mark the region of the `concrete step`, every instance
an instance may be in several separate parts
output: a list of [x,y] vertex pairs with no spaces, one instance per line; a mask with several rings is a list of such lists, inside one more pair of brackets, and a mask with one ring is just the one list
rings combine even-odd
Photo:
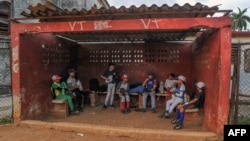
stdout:
[[61,131],[73,131],[77,132],[94,134],[98,135],[119,136],[123,136],[135,138],[139,139],[156,140],[154,141],[160,140],[181,141],[208,141],[217,140],[218,136],[214,133],[210,132],[196,132],[192,131],[172,130],[161,130],[151,129],[137,128],[121,127],[117,127],[100,125],[82,124],[78,123],[56,122],[53,123],[34,120],[23,120],[25,121],[21,121],[21,124],[32,127],[36,127],[52,129],[52,128]]

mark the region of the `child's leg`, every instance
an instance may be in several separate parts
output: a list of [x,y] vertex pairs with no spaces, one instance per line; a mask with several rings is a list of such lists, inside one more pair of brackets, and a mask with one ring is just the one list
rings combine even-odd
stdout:
[[115,90],[115,84],[111,84],[111,89],[110,90],[111,96],[110,101],[110,105],[113,105],[113,102]]
[[166,104],[166,111],[169,111],[171,105],[174,101],[174,99],[171,99],[167,101]]
[[144,92],[143,95],[143,109],[146,109],[146,106],[147,98],[149,94],[148,92]]
[[60,94],[56,97],[59,99],[63,99],[67,100],[69,108],[70,108],[70,111],[73,111],[74,109],[73,101],[72,100],[71,96],[67,95],[64,95]]
[[129,94],[125,94],[126,102],[126,108],[128,108],[129,110],[130,106],[130,98]]
[[183,99],[181,98],[176,97],[171,105],[169,109],[169,113],[172,113],[175,107],[179,104],[183,102]]
[[125,96],[121,96],[120,106],[121,110],[125,110]]
[[177,106],[176,113],[176,119],[180,119],[180,108],[182,108],[182,106]]
[[180,118],[178,119],[180,119],[179,123],[182,127],[183,125],[184,120],[185,112],[184,114],[184,110],[183,106],[180,110],[180,115],[179,113]]
[[105,105],[107,105],[110,97],[111,96],[111,92],[112,84],[108,84],[107,89],[107,94],[105,100]]
[[150,92],[151,102],[151,108],[154,109],[155,109],[156,105],[155,107],[156,103],[155,105],[155,91],[151,91],[153,92]]

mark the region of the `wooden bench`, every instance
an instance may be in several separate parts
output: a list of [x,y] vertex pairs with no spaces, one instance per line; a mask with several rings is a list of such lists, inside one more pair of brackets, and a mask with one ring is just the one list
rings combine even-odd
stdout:
[[64,99],[54,99],[52,100],[51,100],[50,115],[57,118],[66,118],[68,115],[69,114],[68,109],[68,104],[66,100]]
[[[108,93],[106,92],[98,92],[92,91],[90,94],[90,96],[91,106],[94,107],[98,105],[99,103],[100,105],[100,99],[99,95],[105,95]],[[138,104],[139,108],[142,108],[142,104],[143,106],[142,102],[143,96],[138,93],[131,93],[130,95],[134,96],[138,96]],[[156,93],[156,97],[159,99],[161,97],[165,97],[167,101],[169,98],[169,96],[167,94],[163,93],[164,94]],[[115,93],[115,95],[120,95],[117,93]]]

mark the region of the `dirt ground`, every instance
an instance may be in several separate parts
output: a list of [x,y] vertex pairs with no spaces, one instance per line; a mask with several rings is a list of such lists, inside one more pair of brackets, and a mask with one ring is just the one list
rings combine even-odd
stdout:
[[[173,126],[171,122],[171,121],[174,117],[174,113],[173,112],[172,118],[166,119],[162,119],[158,117],[165,110],[162,108],[158,108],[156,113],[152,113],[149,107],[146,113],[138,112],[132,110],[132,112],[128,114],[125,114],[125,115],[121,113],[119,108],[102,110],[102,106],[101,105],[96,107],[85,106],[84,111],[85,112],[81,112],[77,115],[72,115],[65,119],[61,119],[50,117],[43,119],[43,121],[52,122],[65,122],[80,123],[84,123],[96,125],[109,125],[116,127],[116,126],[121,127],[141,128],[152,129],[158,129],[173,130]],[[185,119],[185,126],[186,127],[181,130],[191,131],[195,131],[202,132],[207,131],[201,126],[202,122],[201,119],[197,114],[198,113],[188,113],[188,114]]]
[[[71,115],[65,119],[61,119],[50,117],[49,116],[41,120],[50,123],[55,123],[60,122],[85,124],[98,125],[105,125],[117,127],[127,127],[132,128],[168,130],[173,130],[173,126],[171,123],[172,118],[168,119],[161,119],[157,116],[162,113],[164,109],[157,109],[157,113],[152,113],[149,108],[146,113],[144,113],[133,111],[130,113],[125,115],[121,113],[119,108],[113,109],[102,110],[101,106],[95,107],[88,107],[88,106],[84,108],[84,112],[82,112],[77,115]],[[126,136],[111,136],[101,135],[97,133],[79,133],[75,131],[68,130],[58,130],[51,128],[40,127],[34,126],[28,126],[24,124],[12,124],[8,125],[4,125],[0,126],[0,141],[34,141],[32,140],[40,141],[66,141],[70,140],[77,141],[101,141],[151,141],[152,140],[134,138]],[[201,118],[195,113],[189,113],[185,119],[185,126],[181,131],[194,131],[198,134],[206,131],[201,125]],[[221,140],[221,137],[217,136],[219,137],[213,138],[216,140]],[[167,139],[163,139],[161,140],[153,140],[156,141],[162,141]],[[178,141],[178,136],[176,136],[176,137]]]
[[[108,136],[93,134],[89,134],[79,133],[71,131],[59,131],[54,129],[40,128],[36,127],[36,128],[23,125],[18,125],[14,124],[12,125],[6,125],[0,126],[0,140],[3,141],[150,141],[148,140],[142,139],[144,140],[139,140],[135,138],[127,137],[120,137]],[[158,141],[162,141],[160,140],[155,140]]]

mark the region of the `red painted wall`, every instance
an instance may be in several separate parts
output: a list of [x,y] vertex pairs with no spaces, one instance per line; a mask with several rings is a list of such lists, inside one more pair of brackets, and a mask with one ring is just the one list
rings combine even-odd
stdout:
[[201,81],[205,82],[206,86],[206,97],[204,111],[204,126],[210,131],[214,131],[220,134],[224,133],[223,132],[223,128],[224,124],[227,124],[228,116],[229,103],[230,77],[230,58],[231,52],[230,29],[226,28],[218,31],[209,36],[204,36],[196,41],[193,45],[193,67],[192,71],[193,77],[194,82]]
[[[191,66],[192,62],[191,57],[191,48],[189,44],[160,43],[148,43],[144,44],[115,44],[83,45],[79,49],[78,74],[81,80],[83,81],[84,87],[88,87],[89,81],[92,78],[98,78],[100,85],[104,85],[104,80],[100,79],[100,75],[106,70],[109,62],[113,60],[114,61],[120,60],[120,62],[115,62],[117,70],[120,74],[127,73],[129,76],[130,83],[138,82],[142,83],[146,77],[146,73],[149,71],[153,71],[156,75],[157,80],[165,82],[165,81],[168,76],[168,74],[173,72],[177,74],[181,74],[187,77],[187,86],[190,87],[191,77]],[[171,53],[166,53],[168,56],[161,57],[165,54],[164,51],[166,50],[169,52],[179,50],[179,63],[167,62],[160,62],[168,59]],[[120,54],[120,59],[112,58],[110,54],[108,58],[101,58],[100,51],[105,51],[107,50],[111,52],[114,51],[120,51],[119,56]],[[141,51],[143,52],[138,54],[143,56],[142,58],[134,57],[137,53],[135,55],[134,51]],[[95,57],[88,57],[91,55],[91,51],[97,51],[100,53],[93,53],[98,55]],[[90,62],[91,59],[99,61],[100,62]],[[143,60],[143,62],[135,62],[135,60]],[[101,60],[110,60],[107,62],[101,62]],[[126,55],[130,55],[132,56],[127,58]],[[127,60],[132,62],[122,62]],[[149,62],[149,60],[154,60],[154,62]],[[115,55],[118,53],[112,53]],[[129,53],[130,49],[132,52]],[[125,55],[125,57],[122,56]]]
[[[32,35],[26,34],[24,35],[20,35],[20,78],[21,100],[21,119],[38,119],[42,118],[48,113],[49,103],[50,98],[51,100],[50,86],[51,82],[51,78],[53,74],[60,74],[63,70],[67,64],[61,63],[51,63],[47,64],[43,62],[44,56],[44,48],[42,48],[42,44],[46,45],[49,50],[53,50],[53,52],[61,52],[54,49],[61,43],[61,50],[69,50],[69,46],[70,44],[65,41],[59,40],[50,34],[40,34]],[[50,56],[57,55],[51,53]],[[55,58],[60,58],[60,56],[55,56]]]

